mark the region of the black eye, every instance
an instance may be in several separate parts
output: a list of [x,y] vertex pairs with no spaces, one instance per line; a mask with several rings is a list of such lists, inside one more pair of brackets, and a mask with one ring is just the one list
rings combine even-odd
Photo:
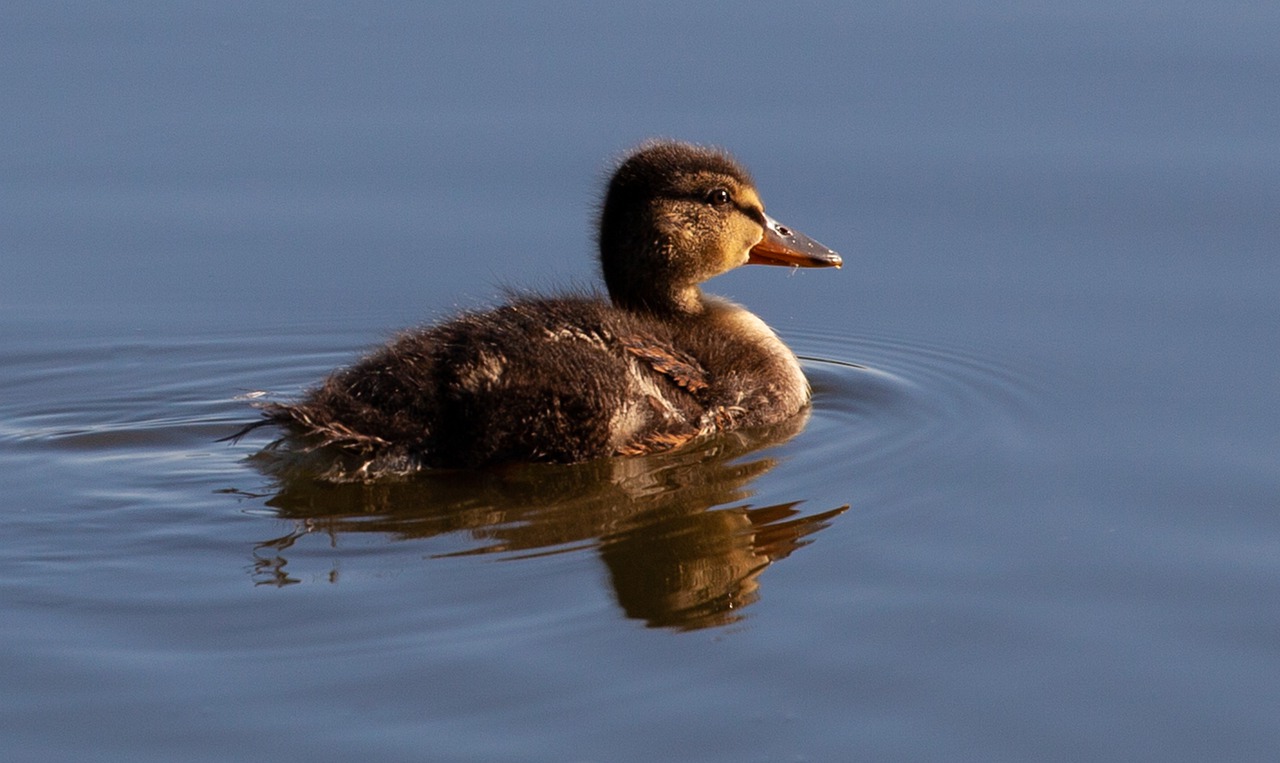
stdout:
[[730,203],[731,197],[728,191],[722,188],[717,188],[710,192],[707,197],[707,202],[715,206],[722,206]]

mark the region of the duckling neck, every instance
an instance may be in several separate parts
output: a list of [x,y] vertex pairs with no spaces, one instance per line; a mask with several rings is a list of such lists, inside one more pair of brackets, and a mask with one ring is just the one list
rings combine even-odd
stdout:
[[700,317],[708,312],[708,300],[697,285],[679,286],[669,285],[665,289],[655,285],[648,287],[628,289],[625,293],[611,293],[612,300],[618,307],[628,310],[647,313],[663,318],[686,319]]

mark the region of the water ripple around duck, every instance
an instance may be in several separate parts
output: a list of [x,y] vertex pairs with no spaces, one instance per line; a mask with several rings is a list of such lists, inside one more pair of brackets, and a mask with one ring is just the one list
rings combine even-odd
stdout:
[[789,333],[788,340],[799,356],[814,390],[813,410],[806,434],[807,446],[822,460],[858,469],[859,473],[895,469],[939,453],[988,447],[1018,439],[1033,416],[1037,395],[1034,373],[980,349],[955,348],[892,337],[816,330]]

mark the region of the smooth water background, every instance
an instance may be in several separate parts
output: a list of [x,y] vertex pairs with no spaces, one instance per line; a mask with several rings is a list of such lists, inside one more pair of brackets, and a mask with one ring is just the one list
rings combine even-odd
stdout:
[[[16,4],[0,13],[0,393],[0,758],[160,760],[1269,760],[1280,750],[1280,354],[1280,45],[1280,5],[1251,3],[847,3],[347,5],[288,3]],[[754,170],[771,214],[845,254],[842,272],[744,268],[709,285],[757,311],[803,356],[817,396],[805,429],[711,443],[665,459],[329,488],[278,478],[254,454],[270,436],[215,443],[252,415],[245,393],[293,394],[399,328],[500,299],[500,288],[593,284],[591,219],[609,158],[652,134],[726,145]]]

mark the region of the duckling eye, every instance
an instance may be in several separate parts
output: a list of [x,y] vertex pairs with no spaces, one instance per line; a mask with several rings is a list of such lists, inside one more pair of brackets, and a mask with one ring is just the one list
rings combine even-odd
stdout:
[[722,188],[716,188],[707,195],[707,202],[715,206],[722,206],[730,203],[731,197],[728,191]]

